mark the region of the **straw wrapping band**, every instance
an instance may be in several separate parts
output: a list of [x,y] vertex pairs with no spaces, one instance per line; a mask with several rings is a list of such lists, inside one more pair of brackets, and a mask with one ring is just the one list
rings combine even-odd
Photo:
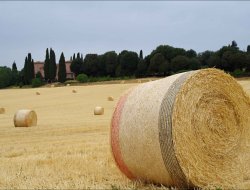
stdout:
[[119,127],[120,120],[124,105],[127,99],[129,92],[127,94],[123,95],[120,99],[117,104],[117,106],[114,112],[111,125],[111,146],[113,154],[113,156],[119,169],[130,179],[135,179],[135,177],[129,169],[123,160],[120,148],[119,137]]
[[182,75],[173,82],[173,83],[168,90],[163,99],[161,105],[159,113],[159,139],[161,151],[162,156],[164,163],[165,166],[176,186],[183,187],[188,187],[193,185],[187,179],[181,168],[175,155],[175,151],[174,146],[172,135],[172,116],[174,104],[176,96],[184,82],[186,81],[189,76],[195,73],[196,72],[189,72]]

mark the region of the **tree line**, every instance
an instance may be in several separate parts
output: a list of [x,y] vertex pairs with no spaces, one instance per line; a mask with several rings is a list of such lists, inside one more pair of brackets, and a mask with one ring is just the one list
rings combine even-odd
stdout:
[[[114,51],[109,51],[101,55],[95,54],[86,54],[85,57],[79,52],[70,57],[71,64],[70,68],[76,77],[80,74],[84,74],[90,77],[138,77],[136,78],[152,76],[168,76],[177,73],[190,70],[194,70],[202,68],[218,68],[230,73],[235,76],[250,76],[250,45],[247,46],[247,50],[243,51],[239,49],[236,42],[232,41],[229,45],[221,47],[218,51],[206,51],[199,53],[192,49],[186,50],[182,48],[178,48],[168,45],[160,45],[148,55],[144,57],[142,49],[139,53],[133,51],[123,50],[118,54]],[[0,88],[1,88],[11,85],[22,85],[31,84],[33,80],[39,80],[47,82],[53,82],[57,80],[62,83],[66,81],[66,73],[65,58],[63,52],[60,54],[58,73],[58,78],[56,79],[57,70],[56,61],[56,56],[54,51],[51,47],[49,51],[47,47],[44,62],[44,77],[43,79],[41,73],[34,73],[34,62],[30,53],[26,56],[23,69],[19,72],[16,68],[16,63],[14,62],[11,69],[6,67],[0,67]],[[1,80],[1,78],[6,78],[6,80]]]

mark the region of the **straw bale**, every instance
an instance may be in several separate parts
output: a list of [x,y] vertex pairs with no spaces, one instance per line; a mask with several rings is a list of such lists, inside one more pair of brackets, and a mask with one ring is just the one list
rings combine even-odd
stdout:
[[0,108],[0,114],[4,114],[5,112],[5,108]]
[[170,186],[175,186],[184,188],[199,187],[246,188],[246,179],[250,179],[249,173],[250,167],[249,161],[250,157],[249,141],[250,137],[250,100],[236,80],[229,75],[217,69],[202,69],[204,70],[193,71],[182,73],[158,80],[139,85],[122,96],[118,102],[113,115],[111,125],[111,146],[114,158],[119,168],[125,175],[131,179],[138,179]]
[[109,96],[108,99],[108,101],[114,101],[114,98],[111,96]]
[[94,110],[94,115],[103,115],[104,113],[104,108],[100,106],[96,106]]
[[14,118],[14,123],[15,127],[27,127],[36,126],[37,124],[37,116],[35,112],[36,111],[26,109],[22,109],[20,110],[19,110],[15,113]]

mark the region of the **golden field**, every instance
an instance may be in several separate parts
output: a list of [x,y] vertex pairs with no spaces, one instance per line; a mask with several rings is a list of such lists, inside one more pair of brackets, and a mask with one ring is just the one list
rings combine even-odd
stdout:
[[[118,99],[125,90],[140,84],[136,83],[127,83],[123,84],[107,84],[97,85],[57,87],[53,88],[19,89],[10,89],[0,90],[0,106],[6,109],[6,114],[0,114],[0,189],[11,189],[15,188],[22,189],[114,189],[120,188],[125,189],[147,188],[151,189],[164,188],[130,181],[120,173],[113,160],[110,148],[110,123],[113,112]],[[36,127],[24,128],[14,128],[13,117],[15,112],[20,109],[33,109],[37,113],[38,119],[38,124]],[[95,116],[93,113],[95,106],[103,106],[105,110],[103,115],[99,115]],[[239,82],[250,95],[250,80],[240,80]],[[115,101],[107,101],[107,96],[113,96]],[[78,93],[71,93],[74,88]],[[35,94],[40,91],[40,95]]]

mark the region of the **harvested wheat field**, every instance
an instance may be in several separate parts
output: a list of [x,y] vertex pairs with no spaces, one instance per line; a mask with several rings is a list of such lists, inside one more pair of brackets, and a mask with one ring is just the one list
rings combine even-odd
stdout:
[[[0,189],[8,189],[12,188],[25,189],[107,189],[141,189],[168,189],[164,187],[136,182],[132,182],[123,175],[116,166],[111,153],[110,142],[110,123],[113,112],[119,98],[125,91],[140,84],[136,83],[94,85],[71,87],[40,88],[39,91],[43,96],[34,96],[36,89],[11,89],[1,90],[0,96],[1,106],[9,111],[0,116]],[[13,117],[15,112],[20,109],[27,109],[34,110],[37,115],[37,126],[24,128],[14,128]],[[105,110],[105,114],[97,116],[93,114],[93,109],[97,105],[101,105]],[[250,80],[241,80],[239,82],[250,95]],[[107,101],[107,98],[111,93],[115,101]],[[72,94],[73,89],[77,90],[77,93]]]

